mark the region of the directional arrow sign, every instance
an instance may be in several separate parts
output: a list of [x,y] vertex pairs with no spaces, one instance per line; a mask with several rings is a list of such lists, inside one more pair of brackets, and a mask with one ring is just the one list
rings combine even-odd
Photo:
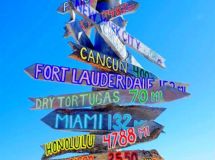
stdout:
[[94,154],[79,156],[69,158],[59,159],[52,159],[55,160],[119,160],[117,159],[124,160],[164,160],[159,154],[156,150],[147,151],[145,150],[129,150],[125,151],[111,152],[99,154]]
[[73,110],[65,109],[58,109],[50,113],[41,120],[54,129],[65,130],[77,131],[82,132],[87,132],[105,133],[115,131],[125,130],[129,128],[143,125],[145,121],[149,120],[153,120],[161,114],[165,109],[163,108],[152,108],[144,106],[126,106],[128,107],[120,106],[114,106],[111,105],[103,107],[94,109],[71,109]]
[[82,153],[86,152],[87,153],[103,153],[108,151],[109,150],[113,150],[121,148],[123,148],[136,144],[150,141],[156,139],[160,134],[163,130],[163,126],[153,121],[147,121],[141,126],[133,128],[131,128],[117,132],[113,132],[109,134],[105,135],[100,135],[90,134],[79,136],[60,139],[43,145],[44,150],[44,154],[42,158],[42,159],[46,159],[63,154],[75,152]]
[[157,76],[156,76],[152,73],[145,70],[144,69],[134,65],[130,64],[125,61],[123,61],[119,60],[107,55],[100,53],[96,51],[80,45],[70,42],[70,46],[76,51],[69,56],[72,58],[89,64],[97,68],[99,68],[106,71],[113,71],[118,73],[136,77],[141,77],[146,78],[157,79]]
[[[85,34],[81,28],[79,32],[74,32],[78,27],[75,25],[76,26],[74,30],[73,28],[72,30],[70,22],[66,25],[65,29],[66,29],[64,36],[67,37],[70,35],[72,35],[78,42],[80,44],[83,46],[90,48],[93,48],[90,46],[92,46],[90,41],[88,37],[86,37],[86,31]],[[139,64],[133,55],[129,54],[129,56],[130,60],[131,58],[130,63],[135,66],[133,68],[135,75],[135,77],[149,77],[154,78],[157,76],[150,75],[152,73],[150,73],[146,71],[144,71],[143,67]],[[76,44],[74,44],[71,42],[70,44],[71,44],[72,46]],[[79,39],[79,35],[81,35],[81,36]],[[84,41],[85,39],[86,41],[86,42]],[[76,22],[77,24],[77,19]],[[75,35],[73,34],[75,33]],[[147,75],[149,74],[149,76]],[[137,66],[139,67],[136,67]]]
[[[59,66],[49,65],[37,63],[25,69],[25,72],[31,77],[37,79],[49,81],[53,81],[57,82],[75,84],[92,86],[100,88],[121,89],[148,89],[150,88],[157,89],[161,86],[165,86],[165,85],[174,87],[171,89],[175,89],[177,90],[173,90],[175,94],[179,93],[177,91],[185,92],[188,85],[187,84],[171,82],[167,81],[150,79],[140,78],[123,75],[104,72],[97,71],[83,70],[78,69]],[[179,97],[184,95],[179,94]]]
[[[132,1],[125,2],[119,5],[108,10],[102,11],[101,14],[108,20],[110,20],[125,14],[133,13],[139,6],[138,2],[136,2],[132,0]],[[70,12],[72,8],[69,4],[69,2],[65,2],[58,8],[58,12],[64,14]],[[85,20],[81,20],[80,23],[83,29],[86,30],[87,30],[94,26],[94,24],[84,19]],[[91,8],[95,8],[95,3],[90,5],[93,7]]]
[[[71,22],[68,23],[65,28],[66,32],[65,32],[64,36],[67,37],[70,35],[72,35],[76,40],[80,44],[86,47],[91,48],[92,48],[92,45],[90,40],[87,36],[86,32],[83,31],[83,29],[81,29],[79,23],[77,19],[76,21],[71,23]],[[147,77],[148,74],[151,74],[146,71],[144,71],[142,67],[137,61],[133,55],[129,54],[130,58],[129,56],[130,60],[131,58],[130,62],[132,65],[136,65],[133,67],[135,74],[136,72],[135,77],[142,77],[146,76]],[[151,75],[151,79],[152,77],[153,79],[153,75]],[[149,78],[150,76],[150,75],[148,76]],[[137,66],[139,67],[134,67]]]
[[[132,13],[137,10],[137,9],[139,6],[138,2],[133,1],[135,0],[131,0],[127,2],[122,2],[124,3],[120,4],[119,5],[107,10],[101,12],[101,14],[107,18],[108,19],[116,18],[116,17],[127,14]],[[65,2],[60,5],[60,7],[58,7],[57,11],[62,14],[69,13],[72,9],[71,5],[70,7],[70,2],[68,1]],[[93,0],[92,2],[91,0],[90,6],[94,8],[96,7],[97,1],[98,0]]]
[[[131,13],[133,13],[139,6],[138,2],[136,2],[132,0],[132,1],[125,2],[111,9],[107,10],[106,10],[100,13],[108,20],[110,20],[119,16]],[[88,29],[94,26],[94,24],[89,22],[90,21],[84,20],[82,20],[81,23],[83,27],[83,29]]]
[[[96,10],[90,6],[91,5],[81,3],[81,0],[71,0],[72,2],[71,4],[73,9],[79,14],[90,21],[92,23],[96,25],[97,30],[100,34],[112,48],[112,43],[110,35],[111,36],[114,38],[112,40],[117,37],[124,43],[134,49],[141,54],[146,58],[151,61],[160,66],[161,67],[165,67],[164,63],[165,59],[152,50],[140,41],[132,36],[123,29],[118,26],[111,21],[107,21],[107,19],[101,14]],[[125,57],[124,53],[118,57],[122,58]],[[121,45],[120,43],[116,46],[120,46],[118,47],[119,49]],[[118,39],[114,41],[118,42]],[[116,49],[111,48],[115,51]],[[81,5],[76,5],[79,4]],[[108,37],[109,34],[110,36]]]
[[35,104],[32,109],[41,110],[48,109],[69,108],[73,108],[79,109],[91,106],[98,106],[110,104],[117,104],[124,105],[139,104],[143,105],[144,104],[151,104],[171,101],[188,96],[190,94],[186,93],[180,92],[168,86],[163,86],[158,89],[140,90],[135,89],[133,90],[113,90],[97,91],[85,93],[75,94],[71,94],[55,96],[51,96],[40,98],[31,98],[29,99],[35,103]]

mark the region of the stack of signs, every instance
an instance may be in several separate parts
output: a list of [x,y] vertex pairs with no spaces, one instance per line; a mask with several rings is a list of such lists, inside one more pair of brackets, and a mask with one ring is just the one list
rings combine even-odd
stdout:
[[[126,147],[154,140],[162,133],[164,127],[154,120],[166,109],[164,108],[150,107],[145,105],[176,100],[190,95],[187,91],[188,84],[185,84],[171,81],[161,80],[153,73],[143,68],[127,50],[126,46],[131,47],[152,62],[163,68],[165,67],[164,58],[138,40],[127,32],[125,28],[127,23],[122,16],[133,12],[138,8],[139,4],[132,0],[122,3],[110,0],[70,0],[61,5],[57,11],[63,14],[71,13],[71,21],[66,24],[66,37],[71,36],[79,43],[69,42],[69,44],[73,50],[69,57],[88,64],[94,67],[94,70],[83,70],[67,67],[37,63],[25,69],[26,73],[34,79],[81,85],[87,85],[95,87],[93,92],[77,93],[69,93],[61,95],[32,98],[29,99],[34,103],[33,110],[41,110],[52,109],[53,111],[41,119],[46,124],[52,128],[58,130],[69,131],[88,132],[88,134],[60,139],[47,143],[43,145],[44,153],[41,159],[57,159],[57,156],[67,153],[83,153],[83,155],[73,157],[63,158],[69,160],[98,160],[102,159],[109,160],[121,159],[126,160],[164,160],[156,150],[147,151],[141,150],[126,150]],[[96,30],[95,44],[92,43],[90,38],[90,30],[93,26]],[[76,19],[77,14],[84,19],[80,20]]]

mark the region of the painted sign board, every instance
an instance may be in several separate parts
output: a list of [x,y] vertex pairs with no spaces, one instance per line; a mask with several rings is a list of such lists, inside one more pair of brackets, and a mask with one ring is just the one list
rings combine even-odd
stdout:
[[148,151],[144,150],[128,150],[124,151],[110,152],[98,154],[94,154],[79,156],[69,158],[59,159],[52,159],[55,160],[164,160],[156,150],[152,150]]
[[[133,65],[134,75],[136,77],[146,77],[151,78],[149,77],[154,78],[152,77],[156,78],[156,76],[154,75],[149,75],[152,74],[148,72],[143,69],[143,68],[138,62],[134,56],[129,53],[127,54],[129,55],[128,59],[125,60],[128,60],[129,58],[129,62]],[[71,35],[70,32],[70,28],[69,30],[70,24],[67,24],[65,28],[65,32],[64,37],[66,38]],[[78,44],[88,44],[90,43],[82,42],[82,40],[78,42],[80,43]],[[79,34],[76,34],[76,37],[78,37]],[[69,42],[70,45],[72,45],[72,42]],[[129,65],[128,67],[132,68],[133,67]],[[88,46],[84,45],[82,45],[86,47]],[[80,37],[83,38],[84,40],[84,37]],[[98,65],[97,68],[99,68]],[[77,38],[75,39],[77,40]],[[91,48],[90,46],[89,48]],[[103,69],[105,69],[104,67]]]
[[[74,10],[79,14],[90,21],[92,23],[96,25],[97,30],[100,34],[107,42],[108,43],[110,43],[110,38],[106,36],[108,35],[105,33],[108,33],[113,36],[115,37],[119,37],[120,40],[127,45],[134,49],[141,54],[146,58],[156,64],[164,68],[165,66],[165,62],[164,64],[165,59],[154,51],[148,47],[140,41],[132,36],[123,29],[112,22],[111,21],[107,21],[104,16],[97,11],[98,10],[93,9],[90,5],[81,3],[80,0],[72,0],[72,2],[71,4]],[[115,36],[114,35],[112,31],[114,31],[115,35]],[[121,57],[124,56],[123,54]],[[81,5],[76,5],[79,4]],[[87,9],[87,13],[86,11]]]
[[143,125],[145,121],[150,120],[154,120],[166,109],[162,108],[154,108],[143,106],[116,106],[110,105],[106,106],[92,109],[58,109],[50,113],[41,120],[53,129],[64,130],[84,132],[88,132],[100,134],[107,133],[112,131],[116,131],[125,130],[131,127],[135,127]]
[[[136,2],[132,0],[132,1],[125,2],[111,9],[103,11],[100,13],[108,20],[110,20],[120,16],[123,15],[131,13],[133,13],[139,6],[138,2]],[[94,24],[84,19],[84,20],[81,21],[81,23],[83,27],[84,30],[85,28],[85,30],[90,28],[94,26]]]
[[[124,26],[127,24],[127,20],[126,22],[122,17],[119,17],[121,14],[125,14],[130,13],[137,9],[138,5],[138,3],[133,1],[129,1],[119,5],[109,10],[104,10],[106,11],[101,12],[102,15],[106,17],[106,19],[110,19],[118,17],[118,19],[120,19],[121,25]],[[77,22],[81,24],[78,24],[81,26],[82,30],[84,30],[86,35],[90,36],[90,29],[95,25],[84,19],[80,21],[79,21],[76,19]],[[59,12],[65,14],[63,13],[68,13],[70,11],[71,7],[69,4],[69,2],[64,2],[64,4],[60,6],[58,10]],[[72,9],[70,13],[71,15],[71,19],[74,20],[75,20],[75,15],[73,10]],[[64,36],[67,37],[70,35],[70,31],[69,33],[67,28],[66,26],[66,32]],[[93,4],[93,6],[91,5],[94,9],[95,8]]]
[[46,144],[42,145],[44,152],[42,159],[47,159],[49,158],[67,153],[103,153],[111,150],[112,151],[118,149],[127,147],[133,145],[146,142],[151,141],[157,138],[163,130],[163,126],[153,121],[147,121],[141,126],[129,128],[129,129],[111,133],[106,135],[102,135],[88,134],[74,137],[64,138],[53,141]]
[[67,109],[78,109],[85,108],[91,106],[102,106],[110,104],[118,105],[135,105],[152,104],[171,101],[188,96],[190,94],[186,93],[180,92],[168,86],[165,86],[161,87],[157,90],[153,89],[145,90],[136,90],[138,89],[130,90],[108,90],[98,91],[88,92],[76,94],[68,94],[64,95],[52,96],[35,98],[31,98],[29,99],[36,104],[31,108],[35,110],[58,109],[62,108]]
[[189,85],[181,83],[177,83],[170,81],[148,79],[140,77],[138,77],[140,78],[123,75],[112,73],[96,71],[85,70],[81,70],[79,69],[60,66],[37,63],[31,66],[26,68],[25,71],[29,76],[35,79],[57,82],[73,84],[86,85],[100,88],[119,89],[127,90],[130,89],[148,89],[152,88],[155,89],[160,87],[161,86],[171,86],[173,90],[176,89],[174,93],[174,94],[179,95],[179,97],[184,95],[178,94],[178,92],[176,91],[182,92],[186,92],[186,87]]
[[[132,0],[130,0],[130,1],[122,3],[117,6],[107,10],[102,11],[101,14],[108,20],[114,19],[114,18],[131,13],[132,13],[137,10],[137,9],[139,6],[138,2],[136,2]],[[57,10],[58,12],[62,14],[69,13],[72,9],[72,8],[69,4],[69,2],[64,2]],[[81,20],[80,23],[83,29],[86,30],[87,30],[94,26],[94,24],[84,19],[85,20]],[[90,3],[90,4],[92,8],[95,8],[97,2]],[[125,22],[124,26],[126,24]]]
[[72,42],[69,42],[69,45],[73,48],[74,52],[68,57],[87,63],[99,69],[101,69],[105,71],[113,71],[120,74],[125,74],[130,76],[147,78],[156,79],[157,79],[157,76],[150,72],[145,70],[144,69],[121,60],[117,59],[114,58],[105,54],[103,54],[89,48],[85,47],[81,45],[76,44]]

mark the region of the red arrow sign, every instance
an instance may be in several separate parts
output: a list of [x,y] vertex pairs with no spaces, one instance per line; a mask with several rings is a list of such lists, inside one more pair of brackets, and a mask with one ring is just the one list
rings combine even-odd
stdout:
[[159,136],[162,131],[164,127],[161,125],[157,123],[152,121],[148,121],[143,125],[139,127],[133,128],[129,128],[128,130],[124,130],[117,132],[113,132],[109,134],[105,135],[101,135],[89,134],[80,136],[65,138],[53,141],[43,145],[44,150],[44,154],[42,158],[43,159],[47,159],[52,157],[55,156],[67,153],[77,152],[80,153],[103,153],[108,151],[109,150],[113,150],[121,148],[125,148],[125,147],[140,143],[147,142],[155,139]]
[[125,151],[111,152],[99,154],[94,154],[79,156],[69,158],[61,159],[52,159],[55,160],[164,160],[159,154],[156,150],[147,151],[143,150],[129,150]]

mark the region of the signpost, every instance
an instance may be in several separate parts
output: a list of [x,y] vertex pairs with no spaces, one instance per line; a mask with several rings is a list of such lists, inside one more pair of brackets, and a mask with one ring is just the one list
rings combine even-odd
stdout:
[[111,152],[99,154],[94,154],[79,156],[69,158],[61,159],[53,159],[56,160],[164,160],[159,154],[156,150],[147,151],[143,150],[129,150],[125,151]]
[[152,108],[144,106],[115,106],[111,105],[92,109],[71,109],[73,110],[67,109],[58,109],[50,113],[41,120],[53,129],[64,130],[77,131],[81,132],[102,133],[107,133],[112,131],[116,131],[125,130],[131,127],[141,126],[148,120],[154,120],[166,109],[162,108]]
[[123,148],[133,145],[146,142],[151,141],[157,138],[163,130],[163,126],[153,121],[147,121],[141,126],[129,128],[129,129],[111,133],[106,135],[102,135],[88,134],[80,136],[64,138],[53,141],[43,145],[44,153],[42,159],[47,159],[49,158],[67,153],[91,153],[89,154],[98,153],[105,153],[108,151],[112,151],[116,149]]
[[[84,70],[60,66],[43,64],[37,63],[25,69],[25,72],[31,77],[35,79],[57,82],[90,86],[95,87],[97,91],[81,93],[76,93],[53,96],[29,98],[34,103],[33,110],[56,109],[41,119],[46,124],[54,129],[66,131],[90,132],[88,134],[59,139],[42,145],[44,152],[42,159],[47,160],[53,157],[68,153],[82,153],[89,154],[68,158],[63,158],[60,160],[164,160],[156,150],[147,151],[141,150],[121,151],[121,149],[137,144],[151,141],[157,138],[163,130],[164,127],[154,121],[166,108],[145,107],[144,104],[152,104],[172,101],[181,98],[186,97],[190,95],[187,91],[188,84],[174,82],[172,81],[161,80],[151,72],[145,70],[136,60],[133,55],[126,50],[126,45],[132,48],[141,54],[150,61],[164,68],[165,66],[165,59],[140,41],[125,31],[126,21],[121,16],[133,12],[138,8],[139,4],[132,0],[121,4],[121,0],[117,1],[111,0],[68,0],[58,8],[58,12],[64,14],[69,12],[71,16],[71,20],[66,26],[66,30],[65,37],[72,35],[78,44],[70,42],[69,44],[75,50],[69,57],[84,62],[93,66],[95,70]],[[92,43],[90,38],[90,29],[94,26],[96,27],[95,44]],[[77,20],[75,12],[83,17],[81,21]]]

